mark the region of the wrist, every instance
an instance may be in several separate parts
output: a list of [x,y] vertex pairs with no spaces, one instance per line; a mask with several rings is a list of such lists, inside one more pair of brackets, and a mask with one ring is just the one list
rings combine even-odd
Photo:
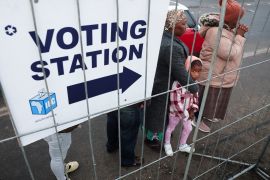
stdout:
[[238,36],[244,37],[244,33],[238,33],[235,35],[240,35]]

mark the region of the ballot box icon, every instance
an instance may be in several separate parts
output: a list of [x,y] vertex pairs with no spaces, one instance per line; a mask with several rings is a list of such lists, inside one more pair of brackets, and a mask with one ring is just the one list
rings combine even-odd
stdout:
[[39,92],[37,95],[29,100],[30,105],[32,113],[32,114],[37,115],[45,115],[47,114],[57,107],[56,93]]

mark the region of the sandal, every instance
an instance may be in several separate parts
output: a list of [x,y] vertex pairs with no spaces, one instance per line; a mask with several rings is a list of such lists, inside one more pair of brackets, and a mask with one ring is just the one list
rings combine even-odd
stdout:
[[79,165],[80,164],[76,161],[70,161],[72,162],[68,162],[65,166],[65,169],[66,173],[69,173],[74,171],[78,169]]

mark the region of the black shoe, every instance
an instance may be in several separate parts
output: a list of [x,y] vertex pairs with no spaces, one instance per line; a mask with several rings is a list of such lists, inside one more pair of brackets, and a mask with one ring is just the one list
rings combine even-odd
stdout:
[[[141,166],[141,161],[140,157],[136,156],[135,155],[135,159],[133,164],[121,164],[122,167],[137,167]],[[144,159],[142,159],[143,164],[144,163]]]
[[106,147],[108,153],[113,153],[117,151],[118,150],[118,146],[116,145],[109,145],[107,142]]
[[152,140],[152,141],[146,138],[144,142],[145,142],[146,145],[150,148],[155,151],[160,152],[160,150],[162,146],[161,147],[161,142],[156,139]]

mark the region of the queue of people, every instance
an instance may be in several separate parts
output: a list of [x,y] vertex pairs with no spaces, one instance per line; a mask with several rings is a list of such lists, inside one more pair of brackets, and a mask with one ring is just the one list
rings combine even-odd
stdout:
[[[183,41],[187,41],[189,39],[180,37],[185,33],[187,20],[184,14],[181,10],[172,10],[168,12],[165,24],[165,30],[162,39],[152,93],[154,95],[158,95],[151,99],[147,106],[146,115],[146,124],[145,129],[146,135],[145,140],[145,144],[154,150],[159,151],[162,146],[163,139],[165,133],[165,141],[164,148],[167,155],[172,155],[170,143],[170,135],[177,124],[181,121],[183,125],[182,136],[179,143],[179,151],[190,152],[191,148],[186,144],[186,140],[192,128],[190,124],[196,126],[196,120],[199,110],[208,76],[217,37],[220,20],[220,13],[211,13],[201,16],[200,21],[201,29],[199,30],[198,37],[200,47],[195,45],[196,49],[195,53],[200,57],[195,59],[202,64],[197,77],[192,76],[192,61],[190,70],[185,68],[186,60],[189,54],[190,46],[188,48]],[[244,14],[244,8],[236,0],[227,0],[225,17],[215,64],[210,82],[210,87],[203,112],[203,120],[198,125],[198,129],[203,132],[210,132],[210,129],[204,121],[207,120],[213,122],[217,122],[225,118],[225,115],[232,90],[238,79],[238,73],[236,72],[225,74],[240,67],[241,60],[245,39],[244,35],[248,30],[248,26],[238,23]],[[170,97],[166,94],[158,94],[171,90]],[[184,87],[190,83],[184,94]],[[194,104],[199,109],[191,108]],[[222,0],[220,0],[218,5],[222,6]],[[188,99],[186,93],[191,95]],[[199,88],[195,81],[198,80]],[[167,127],[166,134],[163,130]],[[176,92],[181,90],[181,94]],[[183,102],[187,106],[183,107]],[[171,48],[171,39],[173,42]],[[194,112],[195,118],[192,117]],[[199,48],[200,52],[197,52]]]
[[[205,39],[200,42],[202,46],[197,53],[200,57],[190,56],[190,50],[183,41],[188,41],[187,37],[181,40],[181,36],[185,33],[187,26],[187,19],[182,10],[170,10],[167,14],[164,31],[162,38],[152,93],[155,97],[151,98],[147,104],[145,117],[145,144],[155,151],[160,151],[164,146],[165,152],[168,156],[172,156],[173,152],[170,141],[172,132],[181,121],[183,128],[178,146],[179,151],[190,153],[192,148],[187,144],[188,137],[192,130],[192,125],[197,125],[196,121],[206,84],[214,50],[216,46],[216,41],[220,19],[220,13],[211,13],[203,15],[200,19],[201,29],[199,30],[200,38]],[[210,87],[203,112],[203,118],[198,128],[204,132],[210,132],[210,129],[203,120],[208,120],[212,122],[218,122],[225,118],[226,111],[232,90],[238,78],[238,73],[235,72],[223,75],[225,73],[237,69],[240,65],[245,39],[244,35],[248,30],[247,26],[238,22],[244,16],[244,10],[238,2],[234,0],[227,0],[225,18],[217,53],[216,61],[210,81]],[[135,148],[139,129],[141,122],[140,114],[142,110],[142,104],[137,104],[120,109],[120,137],[118,137],[118,112],[114,111],[107,114],[107,142],[106,147],[108,154],[118,150],[118,140],[121,139],[121,166],[126,167],[140,166],[142,162],[140,158],[135,155]],[[50,149],[50,154],[52,159],[51,168],[58,180],[66,179],[65,173],[78,169],[78,162],[67,164],[72,166],[71,170],[65,169],[59,158],[64,159],[71,143],[71,133],[58,133],[58,137],[63,145],[62,149],[64,157],[59,156],[59,149],[54,153],[57,140],[55,135],[45,138],[49,145]],[[161,94],[170,90],[170,93]],[[222,6],[222,0],[218,2]]]
[[[152,95],[156,95],[162,93],[171,89],[172,85],[175,80],[179,82],[182,86],[186,86],[188,84],[195,84],[188,87],[191,93],[198,93],[198,85],[194,82],[192,78],[188,78],[188,73],[185,67],[185,61],[188,57],[189,53],[188,49],[183,42],[179,40],[176,36],[181,36],[186,30],[187,24],[186,26],[187,20],[183,12],[179,10],[172,10],[167,13],[167,18],[165,24],[165,30],[162,38],[160,50],[158,59],[156,72],[153,86]],[[146,136],[145,143],[150,147],[155,150],[159,151],[162,146],[163,137],[164,121],[164,119],[167,123],[168,116],[167,115],[168,110],[167,101],[168,101],[167,94],[163,94],[155,97],[151,99],[146,111],[146,124],[145,128],[146,132]],[[172,52],[171,49],[171,40],[173,39]]]

